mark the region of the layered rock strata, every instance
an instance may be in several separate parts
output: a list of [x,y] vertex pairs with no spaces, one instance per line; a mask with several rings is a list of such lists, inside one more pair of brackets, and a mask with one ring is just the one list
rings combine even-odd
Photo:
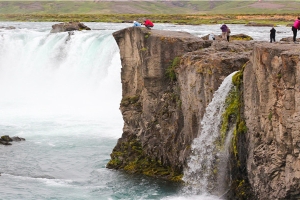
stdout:
[[300,117],[300,53],[300,46],[292,44],[259,44],[254,47],[251,63],[245,67],[244,76],[244,112],[246,124],[248,128],[247,135],[249,144],[247,166],[250,182],[257,196],[261,199],[300,199]]

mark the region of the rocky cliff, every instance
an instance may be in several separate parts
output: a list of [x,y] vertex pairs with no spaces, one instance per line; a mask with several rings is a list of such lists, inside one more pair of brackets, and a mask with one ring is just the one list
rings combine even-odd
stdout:
[[[236,87],[239,88],[237,118],[229,114],[229,123],[236,123],[237,130],[233,140],[232,153],[229,172],[232,173],[231,189],[226,196],[231,199],[268,199],[271,195],[272,199],[296,198],[299,193],[299,135],[297,121],[297,92],[300,88],[297,77],[297,67],[299,60],[298,47],[289,44],[285,45],[273,44],[250,41],[234,41],[229,43],[224,41],[207,41],[184,32],[176,32],[156,30],[149,30],[145,28],[131,27],[114,33],[115,40],[119,46],[122,64],[122,70],[121,75],[123,91],[120,109],[123,115],[124,123],[123,133],[111,155],[111,159],[107,165],[108,168],[121,169],[131,173],[142,173],[147,175],[169,179],[177,181],[181,179],[186,164],[190,154],[192,141],[198,134],[201,129],[200,123],[208,104],[225,77],[234,71],[241,70],[239,74],[235,77]],[[286,51],[291,48],[295,51]]]
[[291,44],[263,44],[254,46],[253,55],[250,62],[245,68],[244,73],[244,113],[246,124],[248,128],[247,135],[249,143],[247,166],[250,182],[257,196],[261,199],[300,199],[300,158],[299,154],[300,148],[300,85],[300,65],[299,54],[300,46]]

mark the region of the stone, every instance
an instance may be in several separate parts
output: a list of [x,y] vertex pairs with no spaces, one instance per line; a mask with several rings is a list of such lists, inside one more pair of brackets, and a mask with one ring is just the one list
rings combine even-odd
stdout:
[[1,136],[0,140],[0,144],[5,145],[12,145],[12,143],[10,142],[17,141],[25,141],[25,139],[23,138],[21,138],[17,136],[11,137],[7,135],[3,135],[5,136]]
[[91,30],[91,29],[82,23],[78,22],[63,22],[65,23],[60,23],[52,25],[52,30],[49,32],[51,33],[64,32],[73,31],[77,30],[75,31],[87,30]]

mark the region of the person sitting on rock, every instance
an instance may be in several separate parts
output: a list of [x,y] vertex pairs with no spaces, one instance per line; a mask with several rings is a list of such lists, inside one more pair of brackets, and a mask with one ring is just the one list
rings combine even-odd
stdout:
[[209,40],[215,40],[215,37],[213,33],[209,34]]
[[270,42],[271,44],[273,40],[275,43],[275,37],[276,31],[274,27],[274,25],[270,31]]
[[297,32],[299,28],[300,30],[300,17],[298,17],[297,21],[296,19],[292,27],[293,35],[293,42],[296,43]]
[[154,26],[153,22],[148,19],[144,20],[144,21],[143,25],[147,28],[150,29]]
[[137,21],[133,21],[133,27],[141,27],[141,24],[138,22]]

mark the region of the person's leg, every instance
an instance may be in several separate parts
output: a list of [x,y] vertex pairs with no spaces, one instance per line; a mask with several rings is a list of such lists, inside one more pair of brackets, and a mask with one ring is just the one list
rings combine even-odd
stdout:
[[222,32],[222,40],[225,40],[225,32]]
[[270,43],[272,43],[272,35],[270,35]]
[[293,42],[296,42],[297,33],[297,29],[294,27],[292,27],[293,35]]

